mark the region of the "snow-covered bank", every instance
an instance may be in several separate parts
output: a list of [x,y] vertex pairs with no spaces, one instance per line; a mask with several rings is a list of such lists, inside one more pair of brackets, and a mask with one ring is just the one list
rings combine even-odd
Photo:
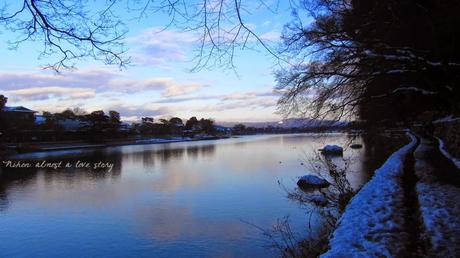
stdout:
[[421,212],[421,216],[424,222],[427,240],[430,241],[431,250],[429,250],[428,256],[433,257],[457,257],[460,252],[460,187],[458,177],[455,181],[456,176],[460,176],[453,166],[441,166],[446,161],[440,161],[439,157],[435,156],[437,144],[434,142],[430,142],[423,138],[421,143],[414,153],[416,159],[415,166],[416,173],[419,179],[416,186]]
[[136,140],[135,143],[141,144],[158,143],[162,143],[181,142],[194,140],[192,138],[188,137],[173,137],[169,139],[159,138],[152,138]]
[[387,160],[375,173],[373,177],[353,198],[338,222],[337,227],[330,240],[330,249],[320,257],[393,257],[404,250],[407,237],[404,226],[404,190],[402,184],[402,177],[404,173],[404,162],[406,155],[414,149],[417,143],[416,139],[413,135],[407,134],[411,138],[411,142],[391,155]]
[[439,148],[442,153],[444,156],[452,161],[459,170],[460,168],[460,159],[457,159],[450,154],[447,150],[445,146],[445,144],[443,140],[437,137],[436,137],[439,142]]

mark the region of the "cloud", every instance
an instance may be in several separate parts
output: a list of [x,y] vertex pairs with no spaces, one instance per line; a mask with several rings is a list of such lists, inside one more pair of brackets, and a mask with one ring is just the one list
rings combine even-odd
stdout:
[[196,92],[203,88],[208,86],[206,84],[198,83],[180,83],[169,77],[161,77],[157,78],[154,78],[142,80],[115,80],[110,82],[109,85],[113,90],[129,91],[132,92],[133,90],[140,91],[153,90],[157,91],[161,91],[162,97],[173,97],[185,95]]
[[276,106],[277,102],[277,98],[271,98],[265,97],[263,98],[259,98],[242,100],[225,102],[221,102],[216,105],[209,105],[198,109],[198,111],[203,112],[213,112],[226,111],[236,109],[261,109],[270,108]]
[[0,73],[0,83],[5,95],[14,95],[21,98],[21,100],[40,100],[54,98],[61,98],[66,95],[75,98],[88,98],[103,95],[101,94],[132,93],[143,91],[159,91],[163,97],[173,97],[191,94],[207,86],[206,84],[198,82],[193,82],[181,83],[170,77],[161,77],[142,79],[124,79],[122,75],[109,70],[99,69],[93,70],[80,70],[58,74],[51,74],[46,72],[36,73],[26,73],[18,72]]
[[196,41],[197,37],[191,32],[183,32],[175,30],[158,28],[150,28],[143,31],[137,35],[127,40],[131,45],[133,45],[131,53],[133,63],[141,65],[164,66],[171,62],[183,61],[187,60],[187,47],[193,45]]
[[218,100],[222,102],[253,99],[264,97],[275,97],[277,98],[281,95],[277,92],[273,91],[265,91],[263,92],[238,92],[226,94],[214,95],[187,96],[185,97],[173,97],[157,101],[154,103],[177,103],[190,101],[201,100]]
[[171,97],[159,100],[154,102],[155,103],[177,103],[190,101],[201,100],[199,101],[207,100],[211,100],[220,99],[221,95],[201,95],[199,96],[195,96],[177,97]]
[[124,117],[128,117],[132,120],[137,120],[144,116],[153,117],[162,116],[173,115],[176,110],[175,108],[166,106],[158,106],[149,104],[145,105],[141,104],[133,104],[117,103],[119,104],[112,105],[103,109],[108,110],[117,110]]
[[[61,111],[66,108],[77,107],[83,108],[90,112],[96,110],[118,110],[123,118],[129,118],[129,120],[137,120],[144,116],[158,117],[165,116],[178,116],[202,115],[198,112],[208,112],[213,115],[220,116],[215,112],[239,109],[249,113],[254,108],[261,112],[275,105],[279,94],[271,90],[223,93],[209,93],[204,89],[210,86],[203,81],[180,81],[170,77],[157,77],[141,79],[130,78],[126,73],[115,72],[107,69],[95,69],[65,71],[61,74],[50,73],[46,71],[20,72],[0,72],[0,82],[1,88],[0,93],[9,97],[9,105],[23,105],[39,111],[47,110],[53,112]],[[244,112],[238,112],[240,116],[245,116]]]
[[281,38],[281,33],[277,31],[271,31],[260,35],[260,39],[262,40],[273,41],[279,41]]
[[79,70],[58,74],[42,71],[40,73],[34,72],[25,73],[23,72],[0,72],[0,84],[3,90],[13,90],[29,88],[48,87],[64,87],[97,88],[105,85],[118,74],[109,70],[95,68],[97,69]]
[[75,88],[53,87],[34,87],[32,88],[21,89],[15,90],[5,91],[5,94],[13,99],[30,101],[37,100],[46,100],[52,98],[58,98],[62,99],[66,98],[77,99],[81,99],[93,97],[95,96],[95,90],[90,88]]
[[262,26],[266,27],[270,25],[271,25],[271,21],[269,20],[267,20],[263,22],[262,25]]

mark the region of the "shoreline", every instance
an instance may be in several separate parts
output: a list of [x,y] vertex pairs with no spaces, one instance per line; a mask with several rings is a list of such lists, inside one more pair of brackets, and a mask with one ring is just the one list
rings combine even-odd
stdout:
[[[210,136],[212,135],[198,137],[194,138],[190,137],[184,137],[176,136],[161,138],[157,137],[134,139],[109,139],[103,142],[97,143],[93,143],[86,141],[72,141],[50,142],[36,142],[5,144],[4,149],[0,149],[0,156],[7,156],[17,154],[40,152],[62,151],[67,150],[75,150],[84,149],[103,148],[121,146],[155,144],[159,144],[181,142],[201,141],[212,140],[219,140],[223,139],[236,138],[249,135],[267,135],[265,132],[260,134],[227,135],[223,136]],[[299,134],[325,135],[349,133],[350,134],[361,134],[363,131],[337,131],[316,132],[304,132]],[[297,132],[295,133],[286,133],[289,134],[298,134]],[[280,133],[274,133],[275,136]]]
[[153,138],[137,139],[121,140],[117,139],[111,140],[106,140],[108,141],[103,143],[73,142],[59,142],[48,144],[50,143],[32,143],[13,145],[6,145],[6,155],[11,155],[25,153],[41,152],[45,152],[67,150],[89,149],[96,148],[103,148],[121,146],[139,145],[152,144],[159,144],[168,143],[196,141],[214,140],[227,139],[235,136],[207,136],[205,137],[194,138],[184,137],[173,137],[169,139],[167,138]]
[[[134,139],[109,139],[103,142],[97,143],[91,143],[87,141],[72,141],[50,142],[33,142],[10,144],[5,144],[5,147],[2,151],[0,148],[0,154],[7,155],[23,153],[42,152],[65,150],[87,149],[96,148],[102,148],[118,146],[140,145],[147,144],[156,144],[167,143],[182,142],[195,141],[216,140],[232,138],[236,138],[249,135],[267,135],[265,132],[260,134],[248,134],[236,135],[214,136],[205,136],[193,138],[194,137],[184,137],[176,136],[161,138],[157,137]],[[363,131],[333,131],[317,132],[303,132],[300,134],[315,134],[313,135],[322,134],[340,134],[344,133],[359,134]],[[294,133],[286,133],[289,134],[299,134],[296,132]],[[268,133],[276,135],[280,133]]]

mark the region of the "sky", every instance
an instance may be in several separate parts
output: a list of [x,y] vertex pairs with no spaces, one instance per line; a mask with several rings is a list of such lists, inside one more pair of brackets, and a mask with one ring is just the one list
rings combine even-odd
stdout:
[[[117,110],[125,121],[136,121],[145,116],[158,118],[175,116],[186,119],[192,116],[211,118],[219,122],[276,121],[282,119],[275,112],[279,94],[273,91],[276,85],[274,71],[279,68],[276,59],[264,50],[262,46],[251,41],[249,45],[251,49],[236,51],[234,59],[235,69],[215,68],[191,72],[196,62],[193,58],[198,48],[197,35],[173,26],[165,28],[170,19],[166,14],[149,14],[142,18],[133,18],[135,14],[120,7],[117,14],[124,20],[129,31],[123,40],[128,50],[127,54],[131,59],[131,64],[123,69],[93,60],[85,60],[76,63],[76,70],[61,70],[59,74],[42,68],[49,60],[56,60],[56,57],[40,57],[40,52],[43,48],[43,42],[25,42],[16,49],[10,49],[9,40],[13,40],[19,35],[0,27],[0,93],[8,97],[8,106],[22,106],[39,111],[59,112],[69,108],[78,107],[90,112],[97,110]],[[265,8],[252,6],[252,13],[245,13],[243,17],[252,30],[272,46],[276,46],[279,42],[282,28],[291,18],[287,7],[279,6],[275,13]]]

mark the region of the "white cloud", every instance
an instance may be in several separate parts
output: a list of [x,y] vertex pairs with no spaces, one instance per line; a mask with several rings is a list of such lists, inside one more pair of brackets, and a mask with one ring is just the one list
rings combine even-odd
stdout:
[[170,62],[185,61],[189,58],[187,58],[188,47],[193,45],[196,41],[197,37],[191,32],[183,32],[175,30],[156,28],[150,28],[127,40],[132,46],[131,56],[134,64],[143,65],[150,65],[154,66],[167,67]]
[[24,100],[40,100],[54,98],[61,98],[64,96],[69,96],[73,98],[88,98],[98,96],[105,94],[113,95],[117,93],[133,93],[141,91],[159,91],[163,97],[173,97],[191,94],[207,86],[206,84],[199,82],[189,82],[185,83],[179,82],[170,77],[159,77],[143,79],[126,79],[120,74],[112,71],[101,69],[95,69],[93,70],[80,70],[58,74],[51,74],[46,72],[36,73],[26,73],[18,72],[0,73],[0,84],[5,95],[13,95]]
[[277,31],[269,31],[271,32],[267,32],[260,35],[260,39],[262,40],[273,41],[279,41],[281,37],[281,33]]
[[13,99],[22,100],[44,100],[52,98],[67,99],[81,99],[93,97],[95,96],[95,90],[90,88],[75,88],[53,87],[34,87],[32,88],[21,89],[15,90],[5,91],[6,95]]
[[99,88],[107,84],[112,79],[117,76],[117,73],[109,70],[96,68],[96,69],[79,70],[64,72],[62,74],[58,74],[44,71],[36,72],[0,72],[0,84],[3,90],[11,90],[41,87],[78,87]]
[[200,83],[182,83],[178,82],[172,78],[168,77],[158,77],[154,78],[142,80],[115,80],[110,82],[109,85],[113,90],[130,91],[137,90],[135,91],[145,90],[143,91],[150,90],[161,91],[162,97],[173,97],[187,95],[198,91],[208,85]]

